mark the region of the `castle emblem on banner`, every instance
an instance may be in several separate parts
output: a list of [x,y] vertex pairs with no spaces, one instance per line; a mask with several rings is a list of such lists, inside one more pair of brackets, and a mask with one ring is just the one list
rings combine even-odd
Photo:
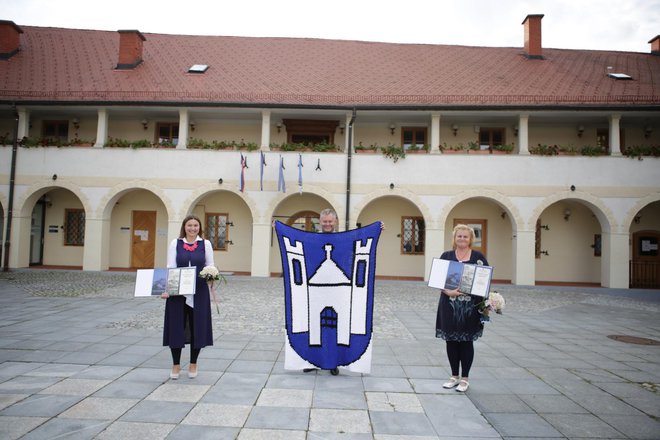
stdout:
[[276,227],[282,260],[285,295],[285,313],[288,342],[297,355],[309,363],[320,368],[329,369],[352,364],[363,356],[370,344],[372,331],[376,247],[380,232],[380,224],[376,223],[362,228],[346,232],[327,234],[304,232],[277,222]]

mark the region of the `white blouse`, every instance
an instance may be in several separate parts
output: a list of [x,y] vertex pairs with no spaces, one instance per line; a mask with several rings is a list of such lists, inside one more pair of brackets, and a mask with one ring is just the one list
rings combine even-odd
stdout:
[[[185,239],[181,238],[172,240],[168,248],[167,257],[167,268],[177,268],[176,259],[177,246],[178,240],[183,240],[185,243]],[[205,266],[215,266],[212,245],[209,240],[203,240],[201,237],[197,236],[196,241],[203,241],[205,250]],[[194,295],[186,295],[186,304],[194,309]],[[203,268],[199,268],[200,270]]]

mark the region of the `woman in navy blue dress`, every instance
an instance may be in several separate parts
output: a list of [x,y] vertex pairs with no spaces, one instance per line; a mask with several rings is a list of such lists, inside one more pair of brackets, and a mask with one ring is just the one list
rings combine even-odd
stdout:
[[[181,353],[185,344],[190,344],[190,363],[188,369],[188,378],[195,378],[197,374],[197,359],[203,347],[213,345],[211,310],[208,285],[206,281],[198,276],[196,280],[196,291],[194,295],[185,295],[169,296],[165,293],[161,296],[167,299],[165,310],[163,338],[163,345],[170,347],[173,361],[173,365],[170,375],[170,379],[178,379],[181,370],[180,363]],[[167,268],[196,266],[197,275],[206,266],[214,266],[213,250],[210,242],[201,238],[203,234],[202,224],[198,217],[190,215],[183,220],[179,238],[172,241],[168,249],[167,260]]]
[[[476,306],[483,298],[459,292],[458,289],[452,290],[442,289],[437,312],[436,327],[436,337],[444,339],[446,343],[447,354],[451,369],[452,376],[442,387],[451,388],[457,387],[457,391],[464,392],[469,388],[468,376],[474,357],[474,349],[473,342],[483,335],[483,325],[481,321],[481,316]],[[488,265],[487,258],[480,252],[470,248],[475,238],[474,230],[465,224],[459,224],[454,227],[453,234],[453,250],[444,252],[440,258],[447,260],[479,265]],[[459,377],[459,366],[461,371]]]

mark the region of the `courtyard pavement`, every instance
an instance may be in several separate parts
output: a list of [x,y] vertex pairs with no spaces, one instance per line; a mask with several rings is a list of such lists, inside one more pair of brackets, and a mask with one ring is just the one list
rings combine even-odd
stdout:
[[[0,439],[9,439],[340,439],[417,440],[446,439],[660,439],[660,345],[642,345],[629,342],[660,342],[660,290],[610,290],[602,288],[493,286],[508,300],[504,315],[495,315],[476,345],[469,390],[464,394],[441,388],[450,374],[443,341],[433,337],[438,292],[421,282],[377,281],[375,301],[372,374],[363,375],[342,371],[336,377],[323,370],[309,373],[284,370],[283,292],[281,279],[229,276],[227,285],[220,286],[220,314],[214,310],[214,346],[201,350],[198,378],[188,379],[186,372],[188,349],[184,350],[181,379],[169,380],[170,352],[161,345],[164,302],[158,298],[133,298],[134,273],[86,272],[31,269],[0,273]],[[607,337],[615,335],[633,338],[628,342]]]

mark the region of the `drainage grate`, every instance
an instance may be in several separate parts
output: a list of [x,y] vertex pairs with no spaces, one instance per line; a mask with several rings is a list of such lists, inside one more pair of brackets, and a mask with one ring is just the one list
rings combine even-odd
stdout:
[[660,341],[652,339],[646,338],[627,335],[608,335],[607,337],[614,340],[632,344],[643,345],[660,345]]

